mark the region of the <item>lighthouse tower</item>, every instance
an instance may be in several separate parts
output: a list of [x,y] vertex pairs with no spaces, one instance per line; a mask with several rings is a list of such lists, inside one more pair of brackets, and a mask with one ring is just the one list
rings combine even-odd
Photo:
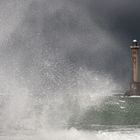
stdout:
[[139,74],[139,48],[140,48],[138,44],[138,41],[137,40],[133,40],[132,45],[131,47],[130,45],[131,51],[131,73],[132,73],[131,77],[130,90],[130,91],[126,94],[130,96],[135,95],[139,95],[140,97],[140,89]]

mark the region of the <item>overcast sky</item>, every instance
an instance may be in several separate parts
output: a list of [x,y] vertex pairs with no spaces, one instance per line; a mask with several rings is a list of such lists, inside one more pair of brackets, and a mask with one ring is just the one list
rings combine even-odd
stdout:
[[[64,71],[69,71],[69,66],[71,65],[77,69],[81,67],[85,67],[90,70],[112,75],[113,78],[117,81],[126,82],[130,77],[130,46],[133,39],[140,40],[139,36],[140,30],[139,26],[140,24],[140,7],[140,1],[138,0],[91,0],[30,0],[26,1],[18,0],[13,1],[9,0],[6,1],[2,0],[0,2],[0,39],[1,43],[0,60],[2,68],[5,71],[16,74],[16,76],[22,76],[34,85],[38,83],[34,81],[40,81],[44,73],[49,70],[44,66],[49,67],[51,72],[62,74]],[[54,67],[50,68],[50,64]],[[67,75],[67,72],[64,74]]]

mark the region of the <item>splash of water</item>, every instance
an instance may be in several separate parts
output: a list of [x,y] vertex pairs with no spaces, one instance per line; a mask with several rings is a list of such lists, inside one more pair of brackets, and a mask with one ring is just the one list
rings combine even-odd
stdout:
[[[4,17],[3,22],[6,18],[8,26],[3,23],[2,24],[3,29],[8,28],[4,34],[0,32],[1,39],[4,42],[0,52],[0,60],[1,64],[0,77],[0,122],[1,124],[0,128],[7,136],[12,131],[21,136],[14,136],[13,139],[24,139],[27,137],[22,135],[19,131],[23,132],[26,130],[35,130],[39,131],[37,138],[40,139],[75,139],[85,139],[98,138],[98,133],[94,136],[83,133],[85,132],[80,132],[74,129],[69,131],[60,129],[68,127],[70,120],[77,120],[82,113],[88,108],[92,106],[99,105],[103,98],[114,93],[111,91],[119,88],[114,81],[111,75],[103,71],[97,71],[97,69],[101,69],[106,66],[105,62],[110,60],[113,54],[108,54],[108,50],[114,51],[117,49],[111,46],[113,45],[108,45],[108,41],[115,45],[115,42],[109,33],[103,31],[94,23],[93,23],[85,9],[75,5],[71,1],[57,0],[47,0],[35,1],[37,0],[25,4],[20,1],[24,6],[18,7],[15,15],[8,16],[9,18]],[[6,3],[6,8],[2,8],[7,10],[7,7],[11,7],[10,3]],[[118,48],[119,52],[123,52],[121,48]],[[105,54],[103,58],[98,56]],[[28,139],[36,139],[34,136]],[[11,20],[13,24],[8,24]],[[110,46],[105,50],[105,46]],[[89,66],[93,63],[95,64],[91,67]],[[99,137],[103,138],[103,133]],[[1,135],[0,139],[4,139]],[[93,61],[96,59],[100,61]],[[55,131],[56,128],[60,130]],[[83,9],[86,12],[82,12]],[[97,55],[98,52],[101,55]],[[55,132],[56,136],[53,136]],[[20,13],[21,16],[17,15]],[[88,55],[93,56],[93,58]]]
[[[109,95],[112,95],[112,90],[116,89],[117,87],[108,76],[102,76],[84,69],[80,68],[76,73],[74,77],[77,77],[75,83],[76,86],[72,89],[68,87],[68,88],[64,90],[60,88],[57,92],[53,92],[49,95],[47,94],[43,96],[34,96],[26,87],[22,87],[16,80],[10,79],[1,85],[1,92],[3,88],[3,92],[1,95],[1,116],[0,116],[2,130],[4,128],[5,130],[10,129],[32,129],[60,127],[68,127],[69,120],[72,118],[77,119],[80,114],[84,112],[87,108],[95,105],[99,105],[104,98]],[[1,81],[8,78],[3,76]],[[104,81],[104,83],[101,82]]]

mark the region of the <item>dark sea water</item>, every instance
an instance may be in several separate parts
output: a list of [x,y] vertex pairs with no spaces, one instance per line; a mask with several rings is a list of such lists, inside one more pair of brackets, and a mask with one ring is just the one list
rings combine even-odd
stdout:
[[139,128],[140,124],[140,107],[139,109],[140,103],[140,97],[138,96],[131,96],[129,97],[121,95],[119,96],[106,97],[99,107],[94,106],[89,108],[85,112],[76,123],[76,126],[82,129],[104,129],[118,129],[122,127],[127,128]]

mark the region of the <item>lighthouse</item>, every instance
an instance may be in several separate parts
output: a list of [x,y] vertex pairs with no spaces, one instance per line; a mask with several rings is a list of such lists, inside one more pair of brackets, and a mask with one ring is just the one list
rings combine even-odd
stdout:
[[133,40],[131,47],[130,45],[131,53],[131,76],[130,89],[126,94],[126,95],[131,96],[136,95],[140,96],[140,89],[139,74],[139,48],[140,48],[138,44],[138,41],[137,40]]

